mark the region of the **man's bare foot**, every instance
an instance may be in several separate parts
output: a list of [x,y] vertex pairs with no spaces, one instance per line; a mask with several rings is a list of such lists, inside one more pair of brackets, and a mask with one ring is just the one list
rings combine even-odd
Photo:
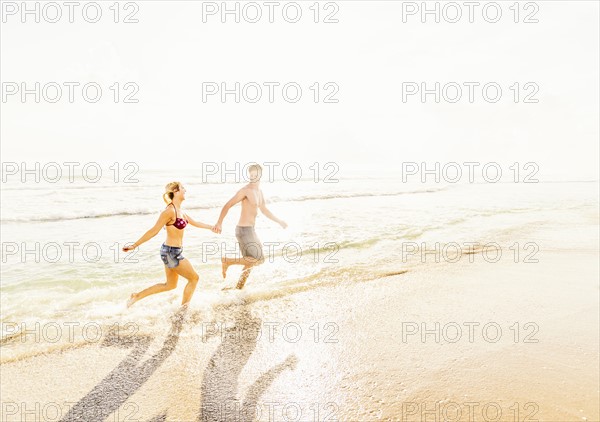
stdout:
[[132,293],[129,300],[127,302],[127,308],[131,307],[138,299],[138,295],[136,293]]
[[226,259],[225,258],[221,258],[222,264],[222,276],[224,280],[226,277],[226,273],[229,265],[226,263]]

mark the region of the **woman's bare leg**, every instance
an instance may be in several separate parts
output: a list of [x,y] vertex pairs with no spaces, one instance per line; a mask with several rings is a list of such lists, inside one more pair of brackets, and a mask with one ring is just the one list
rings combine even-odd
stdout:
[[129,307],[139,300],[144,298],[150,295],[166,291],[172,290],[176,288],[179,276],[175,269],[172,269],[165,266],[166,279],[166,283],[160,283],[156,284],[137,293],[133,293],[127,303],[127,307]]
[[174,268],[177,273],[188,280],[188,282],[184,290],[182,302],[182,306],[186,304],[190,301],[193,294],[195,290],[199,277],[189,261],[186,258],[180,261],[178,266]]

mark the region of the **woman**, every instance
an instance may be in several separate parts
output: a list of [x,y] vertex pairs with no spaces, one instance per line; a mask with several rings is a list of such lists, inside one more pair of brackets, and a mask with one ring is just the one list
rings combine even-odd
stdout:
[[181,211],[181,205],[185,198],[185,189],[180,182],[172,182],[166,185],[163,200],[167,203],[167,207],[160,215],[156,224],[137,241],[133,245],[124,247],[122,251],[129,252],[157,235],[162,227],[166,226],[167,238],[160,251],[161,259],[165,265],[166,283],[156,284],[137,293],[133,293],[127,303],[127,308],[139,300],[153,294],[171,290],[176,288],[178,279],[180,275],[188,280],[183,295],[182,306],[190,301],[196,287],[199,277],[188,260],[182,256],[183,248],[182,244],[184,229],[188,224],[201,228],[212,230],[212,226],[203,223],[197,222]]

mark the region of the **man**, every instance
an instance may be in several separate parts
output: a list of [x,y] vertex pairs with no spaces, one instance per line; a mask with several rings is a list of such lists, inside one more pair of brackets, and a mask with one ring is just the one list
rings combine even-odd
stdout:
[[242,290],[253,266],[262,264],[264,260],[262,248],[262,244],[256,234],[254,227],[257,214],[259,210],[268,218],[280,224],[283,229],[287,228],[287,224],[275,216],[271,212],[266,206],[264,196],[260,188],[260,181],[262,174],[262,167],[256,163],[248,167],[248,174],[250,182],[236,193],[223,207],[218,220],[213,229],[214,233],[221,233],[223,220],[231,207],[239,202],[242,203],[241,213],[238,224],[236,228],[236,235],[243,258],[232,258],[222,257],[222,275],[225,280],[227,269],[232,265],[243,265],[243,269],[236,288]]

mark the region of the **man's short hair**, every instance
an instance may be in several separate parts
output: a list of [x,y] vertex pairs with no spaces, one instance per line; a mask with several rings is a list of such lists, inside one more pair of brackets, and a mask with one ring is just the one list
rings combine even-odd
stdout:
[[248,167],[248,172],[256,171],[260,174],[262,174],[262,167],[258,164],[253,164]]

